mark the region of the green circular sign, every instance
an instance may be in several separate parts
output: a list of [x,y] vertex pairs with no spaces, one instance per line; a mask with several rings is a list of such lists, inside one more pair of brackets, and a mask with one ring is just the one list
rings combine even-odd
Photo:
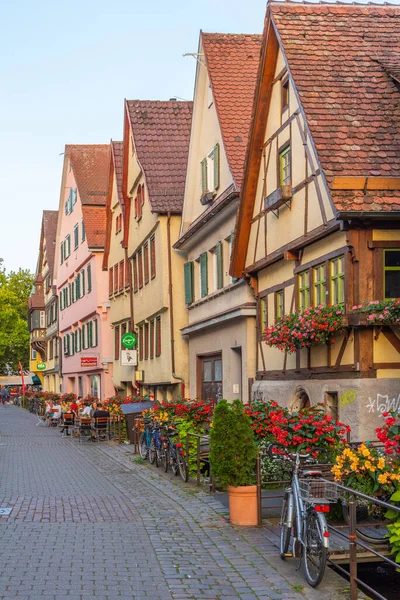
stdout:
[[37,369],[38,371],[42,371],[46,370],[47,365],[45,364],[47,363],[38,363],[37,365]]
[[122,345],[126,348],[131,349],[135,347],[137,342],[136,337],[133,333],[128,333],[123,334],[121,341]]

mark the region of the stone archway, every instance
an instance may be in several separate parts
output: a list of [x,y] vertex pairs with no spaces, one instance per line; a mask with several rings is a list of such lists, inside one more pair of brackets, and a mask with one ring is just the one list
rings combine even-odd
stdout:
[[311,404],[309,396],[305,389],[301,386],[298,386],[295,390],[293,394],[289,403],[289,412],[297,412],[304,408],[307,408],[311,406]]

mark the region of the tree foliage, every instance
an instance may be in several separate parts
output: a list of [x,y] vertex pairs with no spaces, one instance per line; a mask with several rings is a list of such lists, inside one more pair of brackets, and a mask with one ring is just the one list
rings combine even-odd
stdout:
[[29,367],[29,334],[27,325],[28,311],[28,306],[27,302],[33,283],[33,275],[27,270],[12,271],[7,274],[3,266],[3,262],[0,258],[0,374],[5,375],[19,372],[18,363],[20,361],[26,371]]
[[215,408],[213,424],[210,434],[210,461],[212,472],[219,483],[224,487],[230,485],[236,487],[254,484],[255,467],[257,452],[257,448],[249,417],[245,414],[243,404],[237,399],[231,404],[222,399]]

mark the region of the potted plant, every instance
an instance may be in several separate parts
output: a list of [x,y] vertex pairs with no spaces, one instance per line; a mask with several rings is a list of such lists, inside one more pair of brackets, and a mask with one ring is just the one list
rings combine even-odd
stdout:
[[257,487],[255,483],[255,463],[258,451],[249,417],[244,411],[244,407],[240,400],[236,400],[231,404],[225,400],[221,400],[216,407],[210,435],[210,463],[212,472],[219,484],[228,490],[230,517],[231,523],[237,525],[254,526],[258,524],[257,513]]

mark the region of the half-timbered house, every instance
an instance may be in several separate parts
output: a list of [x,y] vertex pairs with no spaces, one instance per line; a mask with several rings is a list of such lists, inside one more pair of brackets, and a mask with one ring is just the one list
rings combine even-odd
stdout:
[[[400,7],[378,6],[271,3],[267,8],[260,66],[231,266],[232,276],[246,276],[256,296],[258,305],[258,326],[256,380],[253,389],[253,396],[276,400],[295,408],[324,401],[327,411],[353,426],[354,439],[372,436],[381,414],[389,408],[400,409],[400,335],[393,316],[380,317],[371,310],[367,314],[353,307],[380,300],[380,315],[389,299],[400,296],[400,90],[399,77]],[[265,330],[283,315],[326,304],[343,313],[343,327],[329,344],[314,344],[288,353],[265,343]]]
[[233,232],[242,177],[261,42],[261,35],[238,35],[211,33],[201,33],[197,58],[194,105],[183,213],[179,239],[173,247],[186,258],[185,271],[185,303],[187,307],[188,323],[181,332],[189,342],[190,390],[191,397],[210,398],[214,400],[240,398],[247,403],[249,396],[249,383],[255,376],[255,325],[256,309],[254,297],[243,279],[230,277],[229,268]]

